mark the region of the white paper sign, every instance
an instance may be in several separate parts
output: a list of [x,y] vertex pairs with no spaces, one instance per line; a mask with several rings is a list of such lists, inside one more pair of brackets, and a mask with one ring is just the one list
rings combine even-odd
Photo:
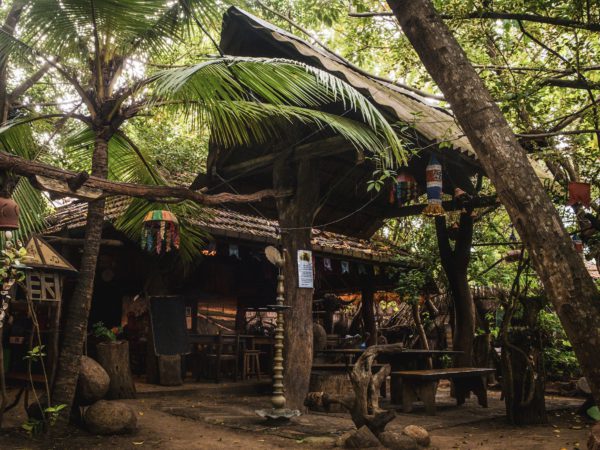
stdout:
[[306,250],[298,250],[297,254],[298,262],[298,288],[314,288],[313,279],[313,272],[312,251]]

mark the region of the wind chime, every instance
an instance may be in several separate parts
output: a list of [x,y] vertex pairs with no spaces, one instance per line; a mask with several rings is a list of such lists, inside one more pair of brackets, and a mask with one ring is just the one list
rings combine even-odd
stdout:
[[440,216],[445,214],[445,211],[442,206],[442,166],[433,153],[426,168],[426,179],[427,205],[423,211],[423,214],[427,216]]
[[141,248],[150,252],[154,251],[158,254],[165,252],[170,252],[173,248],[178,249],[180,245],[179,224],[177,217],[169,211],[165,210],[155,210],[149,212],[144,216],[141,237]]
[[398,174],[395,182],[390,190],[390,196],[389,200],[390,204],[394,204],[401,206],[408,204],[418,197],[418,185],[414,177],[409,172],[404,169],[401,169]]

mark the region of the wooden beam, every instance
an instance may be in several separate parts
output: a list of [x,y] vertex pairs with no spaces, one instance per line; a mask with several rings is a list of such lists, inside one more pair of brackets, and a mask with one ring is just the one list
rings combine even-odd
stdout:
[[[82,238],[71,238],[56,236],[44,236],[44,240],[51,242],[65,245],[78,246],[83,246],[86,241]],[[125,245],[124,241],[113,239],[101,239],[100,244],[104,246],[117,247],[121,247]]]
[[304,159],[326,156],[331,156],[353,150],[359,152],[347,140],[339,136],[336,136],[317,141],[303,144],[288,149],[271,153],[252,159],[226,166],[217,171],[226,179],[244,172],[252,172],[266,169],[272,165],[277,158],[291,155],[293,161],[298,161]]
[[[398,208],[390,208],[385,214],[385,218],[389,218],[404,217],[421,214],[427,205],[428,204],[418,204],[416,205],[411,205]],[[492,196],[475,197],[469,202],[469,206],[475,208],[479,208],[493,206],[499,204],[498,198],[494,195]],[[459,205],[455,200],[449,200],[441,202],[445,211],[455,211],[463,208],[463,205]]]
[[[213,205],[227,203],[242,203],[257,202],[267,198],[282,198],[292,195],[291,191],[282,193],[272,189],[267,189],[248,194],[239,194],[223,193],[210,195],[188,189],[184,187],[172,186],[146,185],[111,181],[93,176],[89,176],[77,191],[66,193],[62,184],[56,189],[49,187],[40,188],[61,196],[86,197],[80,194],[80,189],[100,190],[103,197],[119,195],[146,199],[151,201],[168,202],[173,203],[188,200],[205,205]],[[61,181],[67,183],[74,179],[82,179],[79,173],[59,168],[36,161],[29,160],[0,151],[0,169],[7,169],[18,175],[30,177],[36,185],[34,177],[41,176],[47,179]]]

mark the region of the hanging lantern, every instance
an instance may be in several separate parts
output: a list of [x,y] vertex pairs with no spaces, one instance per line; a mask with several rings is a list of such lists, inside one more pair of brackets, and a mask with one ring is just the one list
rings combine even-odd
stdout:
[[406,205],[416,198],[418,197],[418,186],[414,177],[406,170],[402,169],[399,172],[395,182],[390,191],[390,203],[400,206]]
[[442,167],[435,155],[432,154],[428,165],[426,169],[426,176],[427,198],[428,204],[423,211],[423,214],[427,216],[439,216],[444,215],[445,212],[442,206]]
[[165,210],[155,210],[147,213],[144,217],[141,238],[141,243],[142,249],[149,251],[156,251],[157,255],[163,252],[169,252],[174,248],[179,249],[180,238],[179,235],[179,225],[177,217],[169,211]]
[[19,206],[13,199],[9,198],[0,197],[0,230],[13,230],[18,229],[19,225]]
[[569,198],[567,203],[568,207],[579,203],[586,207],[589,207],[591,202],[591,186],[589,183],[573,182],[569,182],[568,186]]

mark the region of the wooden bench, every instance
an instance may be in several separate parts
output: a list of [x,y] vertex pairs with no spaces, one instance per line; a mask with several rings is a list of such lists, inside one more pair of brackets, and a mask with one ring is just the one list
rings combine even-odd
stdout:
[[395,371],[390,374],[400,379],[402,388],[402,408],[404,413],[412,412],[413,402],[417,400],[423,401],[427,415],[435,415],[435,398],[439,379],[448,379],[453,381],[457,405],[462,405],[471,391],[477,396],[478,402],[482,407],[487,407],[487,376],[495,372],[494,368],[449,368],[445,369],[419,370]]

